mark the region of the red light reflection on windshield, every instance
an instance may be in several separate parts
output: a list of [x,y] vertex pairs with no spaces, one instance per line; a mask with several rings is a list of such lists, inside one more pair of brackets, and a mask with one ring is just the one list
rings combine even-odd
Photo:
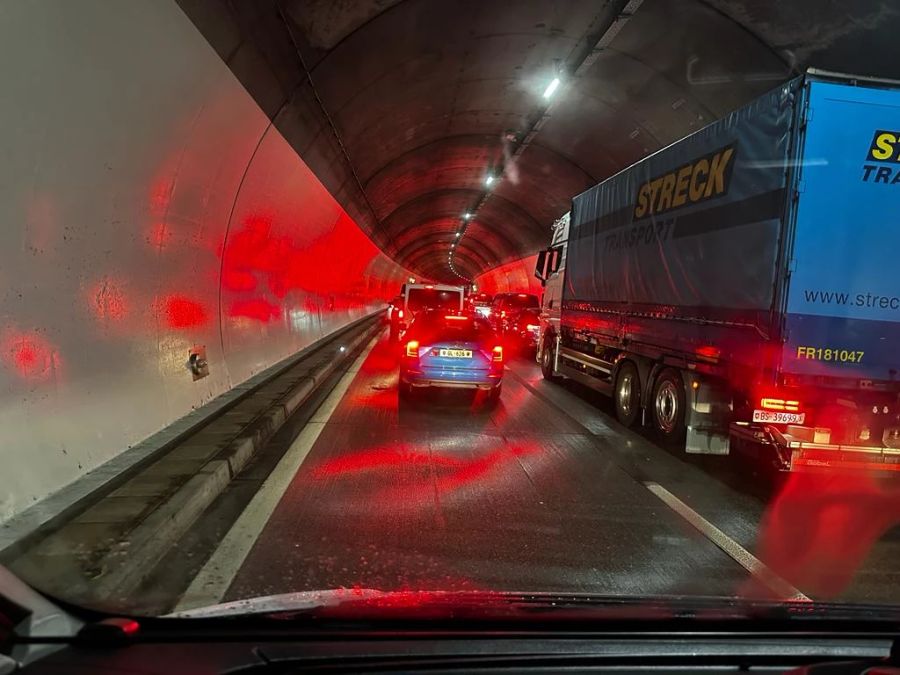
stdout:
[[770,505],[762,521],[758,555],[772,569],[805,593],[821,600],[835,598],[850,586],[854,575],[881,536],[900,521],[900,486],[866,474],[840,474],[794,473],[789,476],[783,488]]

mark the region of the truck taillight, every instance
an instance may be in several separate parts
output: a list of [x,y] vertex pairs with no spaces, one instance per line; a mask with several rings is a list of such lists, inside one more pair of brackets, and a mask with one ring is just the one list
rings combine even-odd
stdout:
[[502,363],[503,359],[503,347],[498,345],[493,348],[492,353],[492,361],[496,363]]
[[418,358],[419,341],[412,340],[406,343],[406,356],[409,358]]
[[760,401],[760,406],[762,409],[787,412],[800,412],[800,402],[797,400],[791,400],[779,398],[763,397]]

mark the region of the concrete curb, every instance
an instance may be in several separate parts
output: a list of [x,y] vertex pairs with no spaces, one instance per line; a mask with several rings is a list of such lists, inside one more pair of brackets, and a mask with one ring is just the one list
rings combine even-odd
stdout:
[[[93,563],[101,573],[87,583],[82,579],[67,586],[66,579],[57,579],[69,590],[83,596],[86,602],[101,600],[111,605],[131,597],[147,576],[200,516],[272,437],[282,428],[289,418],[339,366],[347,362],[383,328],[378,320],[344,345],[344,351],[335,350],[333,357],[314,367],[276,400],[229,443],[217,452],[177,489],[154,507],[132,530],[118,540]],[[79,600],[66,596],[69,601]]]

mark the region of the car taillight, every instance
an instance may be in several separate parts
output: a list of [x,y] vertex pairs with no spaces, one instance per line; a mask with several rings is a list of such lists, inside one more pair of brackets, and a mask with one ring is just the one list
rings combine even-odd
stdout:
[[503,350],[502,346],[497,345],[492,350],[492,361],[496,363],[502,363],[503,359]]
[[506,316],[506,314],[505,310],[502,310],[500,313],[500,317],[503,318],[507,317]]
[[797,400],[791,400],[779,398],[763,397],[760,401],[760,407],[767,410],[790,412],[799,412],[800,408],[800,402]]
[[526,324],[526,329],[530,331],[538,330],[540,326],[535,324]]
[[399,320],[404,318],[404,312],[402,309],[400,311],[399,309],[397,315]]
[[407,343],[406,348],[406,356],[410,358],[418,358],[419,341],[412,340]]

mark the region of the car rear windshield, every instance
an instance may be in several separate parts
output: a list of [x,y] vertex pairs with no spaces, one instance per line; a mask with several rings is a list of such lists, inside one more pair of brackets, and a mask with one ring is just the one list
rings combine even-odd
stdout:
[[492,329],[488,323],[481,319],[462,317],[454,319],[447,319],[443,317],[420,317],[414,321],[407,335],[411,339],[415,339],[423,343],[442,341],[454,341],[481,342],[491,337],[493,333]]
[[426,308],[433,308],[449,310],[458,310],[460,306],[460,291],[441,290],[437,289],[416,288],[408,290],[408,308],[412,311],[417,311]]
[[504,304],[509,307],[519,308],[534,307],[539,307],[539,302],[537,296],[528,294],[524,295],[515,295],[507,297]]

